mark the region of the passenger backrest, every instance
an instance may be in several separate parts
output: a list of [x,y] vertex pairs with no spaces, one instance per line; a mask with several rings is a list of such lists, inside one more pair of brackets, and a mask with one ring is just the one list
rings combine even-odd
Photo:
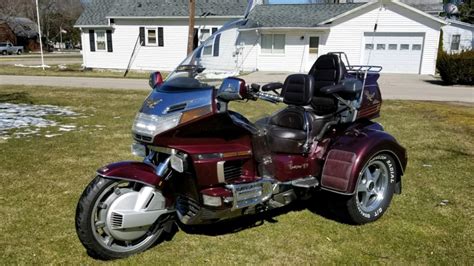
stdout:
[[287,77],[283,86],[281,95],[283,96],[283,102],[289,105],[304,106],[309,105],[314,95],[314,79],[312,76],[303,74],[294,74]]
[[344,64],[340,59],[338,55],[334,54],[327,54],[319,57],[309,72],[309,75],[313,77],[315,82],[315,90],[316,94],[319,94],[319,89],[326,86],[333,86],[340,83],[344,77],[346,73],[346,68]]

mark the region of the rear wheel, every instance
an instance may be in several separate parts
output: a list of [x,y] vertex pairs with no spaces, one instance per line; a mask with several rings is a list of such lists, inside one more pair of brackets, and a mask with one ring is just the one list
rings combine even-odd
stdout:
[[22,54],[22,50],[18,50],[17,53],[17,55],[21,55]]
[[6,50],[2,51],[1,55],[2,54],[3,55],[7,55],[7,51]]
[[339,197],[337,203],[336,211],[341,213],[348,222],[354,224],[363,224],[375,221],[383,215],[389,206],[395,190],[397,173],[396,163],[394,158],[390,155],[384,153],[372,157],[359,174],[358,183],[357,181],[355,194],[350,197]]
[[[150,226],[125,229],[121,230],[117,228],[117,223],[122,223],[123,217],[116,217],[114,210],[121,209],[125,209],[129,206],[134,206],[136,201],[127,200],[134,196],[133,192],[137,194],[144,185],[138,183],[125,181],[113,180],[100,177],[96,177],[87,187],[83,193],[77,206],[76,215],[76,230],[80,240],[91,256],[101,259],[114,259],[123,258],[144,251],[153,245],[160,237],[164,232],[164,224],[158,221]],[[156,197],[156,193],[149,199],[149,203]]]

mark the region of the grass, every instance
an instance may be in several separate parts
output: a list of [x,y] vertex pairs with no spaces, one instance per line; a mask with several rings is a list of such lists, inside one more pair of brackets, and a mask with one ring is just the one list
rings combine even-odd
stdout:
[[[20,67],[12,65],[0,65],[0,75],[10,75],[33,76],[55,76],[78,77],[89,77],[112,78],[123,78],[124,71],[102,70],[97,70],[83,69],[80,64],[71,64],[64,67],[59,67],[59,65],[49,65],[52,67],[46,68],[43,72],[42,68]],[[149,79],[150,72],[131,71],[127,74],[127,78],[145,79]]]
[[[472,196],[474,165],[474,108],[470,106],[428,102],[386,101],[383,106],[382,116],[378,121],[408,149],[409,163],[404,179],[403,194],[395,197],[390,208],[381,220],[364,226],[350,226],[331,220],[305,209],[297,209],[274,217],[274,221],[233,233],[215,235],[177,233],[172,241],[163,243],[141,254],[112,263],[117,264],[294,264],[362,263],[367,264],[470,264],[474,261],[474,205]],[[36,137],[24,139],[13,139],[0,143],[0,188],[0,251],[2,264],[100,264],[86,255],[75,233],[74,224],[75,209],[78,198],[98,167],[110,162],[137,158],[129,153],[131,123],[147,92],[138,91],[121,91],[78,89],[53,89],[42,87],[0,86],[0,101],[69,106],[88,117],[74,120],[70,118],[55,118],[63,122],[80,126],[90,125],[89,130],[70,132],[55,138]],[[236,103],[233,107],[254,119],[279,107],[261,102]],[[105,125],[104,130],[93,129],[95,125]],[[441,200],[450,200],[446,206],[440,206]]]

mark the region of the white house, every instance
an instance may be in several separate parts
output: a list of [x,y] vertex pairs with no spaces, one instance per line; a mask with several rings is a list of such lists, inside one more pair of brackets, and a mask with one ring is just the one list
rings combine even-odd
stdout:
[[[442,20],[432,16],[408,5],[397,1],[384,0],[379,2],[334,4],[314,4],[298,5],[294,4],[270,5],[256,4],[251,11],[248,23],[238,33],[238,42],[230,46],[219,45],[222,52],[232,53],[237,58],[233,62],[236,68],[245,71],[278,71],[307,72],[319,55],[331,52],[346,52],[352,64],[382,65],[385,73],[434,74],[441,27],[448,24]],[[185,57],[187,38],[187,1],[156,0],[152,1],[130,0],[126,1],[94,0],[92,5],[86,9],[76,24],[82,31],[84,65],[93,68],[110,68],[125,69],[131,60],[131,69],[158,70],[171,70]],[[201,4],[197,8],[196,27],[198,28],[197,43],[229,20],[243,17],[246,4],[245,0],[208,0],[196,2]],[[203,49],[203,53],[209,53],[211,49]]]
[[474,46],[474,25],[456,20],[450,19],[445,20],[450,24],[442,27],[443,33],[443,47],[446,52],[451,53],[457,53],[464,50],[471,50]]
[[[187,51],[188,29],[188,1],[178,0],[158,0],[148,1],[132,0],[128,1],[122,0],[117,1],[111,0],[92,0],[74,26],[81,29],[83,62],[86,67],[91,68],[126,69],[130,63],[131,69],[148,70],[171,70],[175,67],[185,58]],[[196,2],[195,47],[210,36],[227,21],[241,18],[247,6],[246,0],[208,0]]]

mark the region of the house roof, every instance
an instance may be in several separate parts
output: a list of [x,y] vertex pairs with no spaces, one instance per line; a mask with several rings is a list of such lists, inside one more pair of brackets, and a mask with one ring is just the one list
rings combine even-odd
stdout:
[[[122,0],[118,0],[106,17],[151,17],[188,16],[189,12],[188,6],[189,0]],[[247,5],[247,0],[208,0],[204,1],[196,1],[195,8],[195,16],[227,16],[234,17],[234,16],[243,17]]]
[[88,4],[83,12],[76,22],[76,26],[107,26],[108,22],[106,16],[108,12],[109,12],[115,1],[113,0],[94,0]]
[[0,17],[0,21],[1,20],[5,21],[13,32],[17,37],[33,38],[37,36],[38,36],[38,27],[36,23],[31,20],[27,18],[21,17]]
[[350,11],[366,4],[367,3],[348,3],[344,4],[283,4],[261,5],[256,6],[249,15],[249,21],[246,26],[247,28],[280,27],[317,27],[322,22]]
[[[75,26],[107,26],[108,22],[107,18],[134,18],[138,17],[142,18],[167,17],[187,17],[189,13],[188,6],[189,0],[100,0],[93,0],[86,8],[77,21]],[[234,17],[243,17],[247,4],[247,0],[208,0],[204,1],[196,1],[196,5],[195,12],[196,16],[211,16]]]
[[451,24],[454,24],[463,26],[467,27],[474,28],[474,24],[472,24],[468,23],[453,19],[446,19],[446,23],[447,22]]

